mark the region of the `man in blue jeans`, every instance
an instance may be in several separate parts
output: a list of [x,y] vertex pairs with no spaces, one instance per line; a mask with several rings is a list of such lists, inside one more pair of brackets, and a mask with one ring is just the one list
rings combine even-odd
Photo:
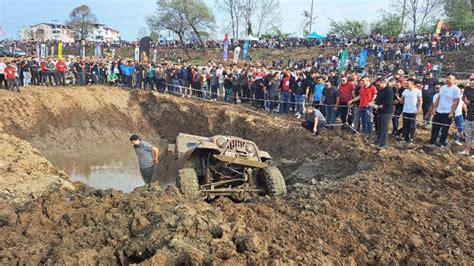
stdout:
[[359,101],[359,111],[362,122],[363,133],[364,133],[366,139],[368,139],[372,133],[372,126],[373,110],[372,106],[377,94],[376,88],[371,84],[369,77],[365,76],[361,80],[361,86],[359,95],[350,101],[349,102],[350,105],[354,102]]
[[303,103],[305,96],[307,96],[309,92],[309,87],[307,84],[306,79],[304,79],[303,73],[300,72],[297,74],[297,78],[294,90],[293,92],[295,96],[296,106],[296,114],[295,114],[298,119],[300,119],[303,113]]
[[322,101],[324,105],[324,112],[327,119],[327,123],[328,123],[327,127],[332,130],[336,121],[336,115],[339,103],[340,98],[338,90],[334,87],[333,87],[331,82],[329,79],[325,84],[325,89],[323,90],[322,97]]
[[386,145],[386,141],[388,137],[388,129],[389,123],[394,107],[394,89],[387,87],[387,82],[384,78],[379,78],[376,82],[377,87],[378,91],[377,96],[373,105],[373,109],[377,110],[377,139],[375,143],[380,150],[384,150]]
[[281,98],[280,113],[288,113],[290,108],[290,104],[289,102],[291,98],[292,89],[294,81],[294,79],[291,75],[288,70],[284,69],[284,75],[281,81],[280,88],[281,94]]

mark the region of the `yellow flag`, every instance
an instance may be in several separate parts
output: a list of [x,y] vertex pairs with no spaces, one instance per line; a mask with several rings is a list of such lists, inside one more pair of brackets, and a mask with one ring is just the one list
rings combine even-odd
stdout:
[[63,44],[61,40],[58,45],[58,58],[61,59],[63,58]]
[[437,24],[436,31],[434,32],[438,35],[440,34],[442,27],[444,23],[444,18],[440,18]]

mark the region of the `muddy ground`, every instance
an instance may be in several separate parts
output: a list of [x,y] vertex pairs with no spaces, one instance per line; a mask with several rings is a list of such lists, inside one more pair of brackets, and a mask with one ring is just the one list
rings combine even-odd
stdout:
[[[450,151],[441,151],[419,144],[409,148],[395,147],[382,154],[376,153],[356,135],[339,131],[326,131],[319,137],[310,136],[292,121],[257,113],[240,107],[144,92],[133,92],[105,87],[83,88],[40,88],[24,89],[20,95],[0,90],[0,148],[0,264],[119,264],[141,263],[148,265],[165,264],[206,265],[267,264],[368,263],[374,264],[403,263],[446,263],[471,264],[473,260],[473,161],[459,157]],[[263,197],[247,203],[236,203],[224,197],[210,203],[200,201],[188,202],[173,186],[163,191],[156,185],[151,192],[140,187],[128,194],[111,190],[97,190],[80,183],[72,183],[43,157],[42,153],[57,150],[74,150],[123,140],[134,131],[153,141],[172,141],[179,132],[202,135],[229,134],[251,139],[274,156],[287,181],[288,195],[280,198]]]

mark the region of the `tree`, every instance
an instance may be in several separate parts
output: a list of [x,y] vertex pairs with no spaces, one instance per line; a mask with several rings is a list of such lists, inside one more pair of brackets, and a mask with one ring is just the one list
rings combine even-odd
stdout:
[[330,23],[329,34],[335,34],[342,37],[346,38],[350,38],[358,36],[363,36],[367,34],[368,32],[368,26],[366,22],[365,21],[351,20],[346,20],[341,22],[337,22],[331,19]]
[[281,40],[281,39],[285,39],[292,35],[296,34],[294,33],[286,33],[281,31],[279,27],[274,27],[272,30],[267,33],[261,35],[260,37],[264,39],[268,39],[274,37]]
[[173,1],[161,0],[157,0],[157,8],[154,14],[146,18],[147,24],[150,29],[158,32],[162,29],[166,29],[171,31],[175,33],[178,37],[179,41],[181,45],[184,49],[187,56],[189,56],[189,53],[185,44],[184,41],[185,36],[190,30],[189,26],[184,15],[173,5]]
[[[32,40],[33,38],[33,33],[31,27],[27,26],[25,26],[21,28],[19,32],[19,38],[24,41],[28,40]],[[43,33],[44,35],[44,32]]]
[[257,30],[256,35],[259,36],[264,31],[272,28],[273,27],[280,27],[281,16],[280,15],[280,0],[259,0],[256,12],[256,20],[254,25],[257,25]]
[[239,36],[239,29],[241,10],[241,0],[215,0],[218,9],[226,13],[230,20],[233,40],[238,40]]
[[258,1],[256,0],[241,0],[240,4],[241,12],[242,15],[244,20],[245,25],[245,29],[246,35],[252,34],[249,32],[249,28],[251,30],[252,17],[253,17],[258,6]]
[[441,14],[442,0],[394,0],[392,3],[392,8],[395,14],[399,14],[397,13],[405,14],[411,23],[413,33],[417,33],[421,28],[431,24],[435,20],[437,16]]
[[157,42],[161,41],[160,40],[160,35],[159,33],[155,31],[151,31],[150,33],[150,37],[152,41]]
[[309,11],[304,11],[302,14],[303,19],[302,21],[301,28],[302,26],[303,36],[309,35],[312,24],[315,19],[314,15],[312,18],[312,13]]
[[66,24],[74,29],[78,35],[80,40],[85,40],[90,33],[93,26],[97,21],[96,16],[92,13],[90,8],[86,5],[81,5],[81,6],[74,8],[71,12],[69,16],[69,20],[66,21]]
[[447,21],[450,26],[456,29],[463,30],[474,30],[474,16],[473,11],[474,5],[468,0],[443,0],[445,1],[444,5],[444,9],[447,17]]
[[187,23],[197,38],[201,46],[203,52],[205,53],[206,47],[203,41],[203,33],[206,33],[212,29],[215,19],[213,14],[207,5],[201,0],[173,0],[169,2],[174,3],[177,10],[183,14]]
[[137,39],[139,40],[144,37],[147,36],[149,36],[149,33],[146,27],[143,27],[139,28],[139,29],[137,33]]
[[403,32],[402,17],[398,15],[382,11],[380,18],[376,21],[371,24],[371,32],[373,33],[377,33],[392,36],[397,36],[401,33]]

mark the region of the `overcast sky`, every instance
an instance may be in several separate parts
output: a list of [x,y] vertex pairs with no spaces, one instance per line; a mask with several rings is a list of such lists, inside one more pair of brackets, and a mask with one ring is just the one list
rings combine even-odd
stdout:
[[[146,26],[144,18],[156,9],[156,0],[141,0],[137,1],[127,0],[0,0],[0,25],[6,33],[0,39],[9,38],[17,38],[19,30],[26,25],[32,25],[44,22],[53,22],[64,23],[72,9],[82,4],[89,5],[100,22],[120,31],[123,39],[128,40],[137,39],[139,28]],[[381,9],[389,8],[389,0],[314,0],[314,11],[317,18],[312,29],[320,33],[327,33],[330,18],[337,21],[348,19],[363,19],[370,22],[378,18]],[[304,10],[310,10],[311,0],[281,0],[282,31],[301,33],[301,26],[302,14]],[[206,3],[214,9],[218,28],[214,35],[219,37],[223,35],[222,25],[226,25],[225,20],[227,19],[224,14],[215,9],[215,0],[205,0]]]

